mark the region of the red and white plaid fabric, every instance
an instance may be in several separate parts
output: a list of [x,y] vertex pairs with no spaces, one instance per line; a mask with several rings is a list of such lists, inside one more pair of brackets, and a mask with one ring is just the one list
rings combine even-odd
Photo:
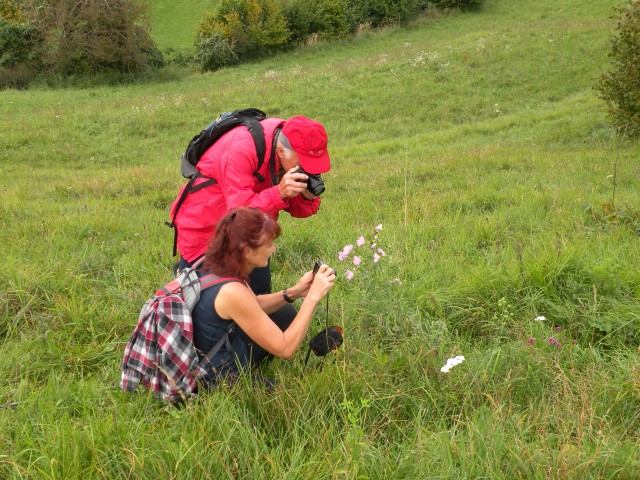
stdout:
[[171,402],[179,400],[193,392],[196,386],[196,379],[205,372],[198,364],[199,359],[193,343],[193,329],[190,312],[180,293],[173,293],[165,288],[157,292],[145,305],[141,311],[137,325],[125,349],[122,367],[121,389],[133,392],[141,383],[153,391],[154,396]]

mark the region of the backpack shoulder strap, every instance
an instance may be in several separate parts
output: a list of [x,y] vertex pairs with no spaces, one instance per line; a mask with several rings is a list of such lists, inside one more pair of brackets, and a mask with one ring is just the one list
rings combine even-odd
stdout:
[[259,173],[259,171],[264,163],[266,154],[266,144],[264,136],[264,130],[260,122],[254,118],[247,118],[246,126],[252,137],[255,145],[258,162],[256,169],[253,174],[260,182],[264,182],[265,178]]
[[223,344],[225,344],[228,351],[232,352],[233,350],[229,340],[229,336],[235,329],[236,324],[232,321],[224,334],[201,360],[198,365],[204,368],[206,364],[211,362],[216,353],[219,351]]
[[[211,362],[215,354],[219,351],[223,344],[226,344],[227,351],[232,351],[232,347],[229,340],[229,336],[235,329],[235,322],[231,321],[229,326],[224,334],[201,360],[199,364],[203,369],[206,364]],[[241,279],[234,277],[219,277],[214,274],[209,274],[204,276],[200,279],[201,285],[201,291],[212,286],[230,282],[237,282],[244,283]]]
[[202,291],[205,289],[222,283],[226,283],[234,281],[244,283],[241,279],[234,277],[220,277],[214,274],[209,274],[200,278],[201,290]]
[[175,207],[171,222],[164,222],[168,227],[174,229],[173,256],[177,256],[177,247],[178,229],[175,223],[176,218],[181,207],[188,195],[208,186],[217,183],[216,179],[210,178],[194,187],[196,181],[200,178],[207,178],[197,172],[194,176],[192,176],[184,188]]

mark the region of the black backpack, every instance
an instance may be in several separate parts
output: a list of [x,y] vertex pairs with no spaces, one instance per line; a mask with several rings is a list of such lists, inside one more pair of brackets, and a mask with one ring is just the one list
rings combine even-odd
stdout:
[[[264,163],[266,152],[266,147],[263,128],[260,122],[267,118],[266,113],[256,108],[249,108],[223,113],[190,141],[185,151],[181,157],[181,174],[189,180],[177,202],[171,222],[164,222],[168,226],[174,229],[174,238],[173,255],[177,255],[177,228],[174,223],[179,210],[188,195],[216,183],[216,179],[206,177],[197,170],[196,166],[202,156],[222,135],[239,126],[245,126],[252,135],[256,149],[258,164],[253,174],[261,183],[266,179],[258,173]],[[209,178],[195,186],[197,178]]]

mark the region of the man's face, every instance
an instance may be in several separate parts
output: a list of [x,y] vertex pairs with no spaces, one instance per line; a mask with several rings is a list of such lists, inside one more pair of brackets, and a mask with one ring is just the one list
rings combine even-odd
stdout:
[[295,167],[299,167],[299,159],[297,154],[295,151],[286,149],[280,146],[278,146],[277,152],[280,163],[285,172],[286,172]]

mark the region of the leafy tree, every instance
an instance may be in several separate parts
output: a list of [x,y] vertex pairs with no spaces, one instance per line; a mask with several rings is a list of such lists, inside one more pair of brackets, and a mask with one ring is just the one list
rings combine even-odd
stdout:
[[39,23],[44,39],[43,61],[49,71],[64,74],[90,74],[106,72],[138,72],[162,65],[161,56],[149,34],[149,25],[146,15],[146,6],[133,0],[53,0],[46,3],[39,17]]
[[196,45],[196,53],[194,59],[203,72],[210,71],[214,71],[224,67],[237,64],[239,61],[237,54],[228,40],[218,33],[213,32],[208,36],[202,36]]
[[320,38],[329,40],[343,38],[351,34],[355,29],[355,20],[350,9],[348,0],[290,0],[285,5],[285,13],[291,34],[291,42],[296,43],[305,41],[315,34]]
[[640,137],[640,1],[634,0],[627,5],[616,8],[617,18],[616,33],[612,36],[610,56],[612,63],[612,70],[603,74],[596,87],[601,97],[608,104],[608,112],[612,122],[617,131],[632,137]]
[[5,79],[14,77],[14,69],[21,72],[30,71],[32,75],[39,74],[72,75],[78,74],[87,75],[110,72],[127,73],[139,72],[163,66],[162,55],[149,35],[149,25],[146,13],[146,6],[134,0],[0,0],[0,84],[11,84]]
[[1,18],[11,23],[21,24],[25,23],[25,19],[23,15],[20,7],[15,0],[0,0],[0,18]]
[[270,55],[289,46],[290,33],[281,3],[275,0],[222,0],[214,14],[208,14],[204,16],[198,27],[196,38],[197,44],[202,44],[202,39],[216,34],[224,37],[233,48],[239,59],[254,59]]

